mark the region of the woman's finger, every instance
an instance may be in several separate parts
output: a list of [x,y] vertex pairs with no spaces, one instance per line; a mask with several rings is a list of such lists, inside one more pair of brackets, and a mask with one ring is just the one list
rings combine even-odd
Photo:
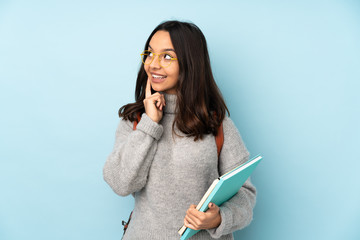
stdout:
[[163,102],[164,107],[166,104],[165,98],[163,94],[161,94],[161,95]]
[[[150,93],[151,92],[149,84],[151,82],[149,81],[148,80],[147,85],[146,94],[150,94],[152,95],[148,95],[144,100],[144,104],[146,102],[148,102],[149,105],[150,101],[156,107],[158,111],[162,111],[164,106],[166,105],[164,95],[157,92],[153,94]],[[150,92],[149,91],[150,89]]]
[[190,228],[195,229],[193,230],[197,230],[194,228],[196,228],[196,224],[194,220],[192,219],[187,215],[186,214],[185,219],[187,222],[187,223],[191,225]]
[[161,105],[159,104],[165,105],[165,98],[160,94],[154,93],[156,94],[151,95],[148,99],[151,101],[158,107]]
[[162,101],[156,100],[156,104],[157,108],[160,108],[161,102]]
[[151,87],[149,78],[148,77],[146,88],[145,94],[145,98],[147,98],[151,96]]
[[188,216],[195,220],[195,219],[199,219],[203,217],[204,214],[205,216],[205,213],[199,211],[195,208],[195,204],[194,206],[188,209],[186,213],[187,213]]
[[[184,221],[184,225],[187,227],[193,228],[194,226],[190,224],[190,223],[185,216]],[[191,225],[191,226],[190,227],[190,225]]]

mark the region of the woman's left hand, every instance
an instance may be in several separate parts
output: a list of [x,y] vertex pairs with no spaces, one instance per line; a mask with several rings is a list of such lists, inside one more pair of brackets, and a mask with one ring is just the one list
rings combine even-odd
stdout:
[[209,209],[205,212],[198,211],[196,208],[196,205],[192,204],[187,211],[186,214],[184,221],[184,225],[189,228],[196,230],[205,229],[209,229],[214,228],[219,226],[221,222],[220,208],[215,204],[213,203],[209,203]]

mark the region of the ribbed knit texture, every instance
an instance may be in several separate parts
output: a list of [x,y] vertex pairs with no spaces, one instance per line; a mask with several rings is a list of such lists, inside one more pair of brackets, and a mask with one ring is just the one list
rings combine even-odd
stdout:
[[[164,94],[166,103],[162,120],[158,123],[154,122],[144,113],[141,118],[136,130],[133,130],[133,122],[120,120],[116,132],[115,144],[113,150],[107,159],[103,169],[104,178],[114,192],[121,196],[133,195],[135,199],[135,206],[129,226],[124,236],[124,240],[151,239],[167,240],[172,239],[181,239],[178,230],[183,226],[186,212],[191,204],[197,205],[208,188],[212,184],[213,180],[240,164],[248,160],[249,154],[236,127],[230,118],[226,117],[223,122],[224,136],[224,142],[219,160],[217,156],[217,150],[214,135],[205,135],[203,139],[195,142],[193,137],[187,137],[175,127],[175,132],[184,137],[179,137],[172,133],[172,125],[175,117],[176,101],[176,95]],[[233,239],[233,232],[243,228],[251,222],[256,196],[256,189],[248,179],[238,193],[227,202],[220,206],[221,223],[217,228],[202,230],[189,239],[193,240],[226,239]]]

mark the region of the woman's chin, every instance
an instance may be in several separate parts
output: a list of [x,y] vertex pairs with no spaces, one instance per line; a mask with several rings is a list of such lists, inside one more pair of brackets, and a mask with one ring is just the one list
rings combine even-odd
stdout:
[[167,90],[159,86],[157,86],[154,84],[153,83],[152,88],[153,90],[157,92],[163,92]]
[[154,91],[159,92],[171,94],[176,94],[175,88],[171,88],[164,86],[166,84],[152,83],[151,86]]

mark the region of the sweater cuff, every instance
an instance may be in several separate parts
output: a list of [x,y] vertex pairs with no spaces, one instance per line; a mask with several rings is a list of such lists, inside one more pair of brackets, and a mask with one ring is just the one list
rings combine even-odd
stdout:
[[158,140],[161,138],[163,131],[163,126],[155,122],[146,115],[146,113],[143,113],[139,122],[136,128],[151,136],[157,140]]
[[228,207],[224,206],[220,206],[219,209],[220,207],[221,222],[219,226],[215,228],[210,229],[206,229],[206,230],[210,235],[213,238],[217,239],[221,237],[221,236],[229,233],[230,232],[233,220],[232,214],[230,209]]

